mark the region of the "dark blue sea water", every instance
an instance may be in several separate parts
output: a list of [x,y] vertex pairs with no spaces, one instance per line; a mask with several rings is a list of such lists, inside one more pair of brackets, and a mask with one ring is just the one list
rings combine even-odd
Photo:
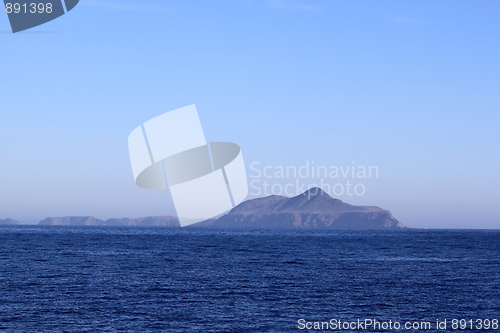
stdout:
[[[328,322],[332,319],[350,322],[369,319],[385,322],[413,323],[430,322],[433,327],[416,330],[365,327],[339,331],[346,332],[500,332],[500,328],[480,329],[478,319],[500,319],[500,231],[458,230],[352,230],[204,229],[8,226],[0,228],[0,332],[302,332],[315,330],[299,329],[299,319],[310,326],[317,322]],[[452,319],[474,320],[472,328],[453,330]],[[446,329],[436,330],[436,320],[446,320]],[[324,329],[333,333],[340,330]]]

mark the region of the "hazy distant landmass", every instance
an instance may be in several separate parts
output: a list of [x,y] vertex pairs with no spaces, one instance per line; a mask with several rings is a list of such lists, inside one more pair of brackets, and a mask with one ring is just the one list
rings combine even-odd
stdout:
[[[375,206],[354,206],[333,198],[319,188],[313,188],[300,195],[291,198],[287,197],[274,195],[245,201],[234,208],[227,214],[217,219],[211,219],[190,225],[190,227],[245,227],[298,228],[368,228],[372,229],[389,228],[407,228],[393,217],[389,211]],[[102,220],[91,217],[49,217],[39,222],[39,225],[104,226],[147,226],[180,227],[178,218],[173,216],[162,216],[138,218],[114,218],[106,220]]]
[[97,219],[93,217],[73,217],[69,216],[67,217],[48,217],[45,219],[39,222],[39,225],[102,225],[99,223],[104,222],[104,221]]
[[156,217],[133,218],[109,219],[106,221],[106,225],[114,225],[135,226],[152,226],[175,227],[180,227],[179,221],[177,217],[169,216],[154,216]]
[[91,217],[79,217],[69,216],[67,217],[49,217],[39,222],[39,225],[59,225],[82,226],[151,226],[174,227],[180,227],[180,225],[177,217],[169,216],[162,216],[138,218],[114,218],[106,220],[102,220]]
[[0,219],[0,225],[16,225],[21,224],[17,221],[9,218],[5,219]]
[[353,206],[333,198],[319,188],[312,188],[304,193],[291,198],[277,195],[245,201],[217,220],[203,221],[192,226],[221,227],[265,227],[288,228],[370,228],[374,229],[387,228],[407,228],[393,217],[389,211],[375,206]]

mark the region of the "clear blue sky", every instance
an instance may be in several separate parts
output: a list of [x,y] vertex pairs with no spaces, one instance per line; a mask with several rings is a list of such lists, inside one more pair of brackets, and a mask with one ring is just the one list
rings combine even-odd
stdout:
[[[415,227],[470,228],[500,228],[500,182],[500,1],[409,1],[257,0],[225,1],[81,0],[79,5],[65,16],[23,33],[11,34],[6,13],[0,16],[0,92],[0,218],[10,217],[25,223],[35,223],[48,216],[89,215],[101,218],[176,214],[167,191],[144,190],[134,185],[127,149],[127,136],[136,126],[162,113],[196,103],[208,141],[230,141],[241,145],[247,167],[254,162],[272,166],[302,166],[308,161],[327,166],[374,165],[379,168],[379,178],[364,180],[367,192],[362,196],[339,196],[351,204],[380,206],[387,209],[404,224]],[[271,179],[275,184],[291,181]]]

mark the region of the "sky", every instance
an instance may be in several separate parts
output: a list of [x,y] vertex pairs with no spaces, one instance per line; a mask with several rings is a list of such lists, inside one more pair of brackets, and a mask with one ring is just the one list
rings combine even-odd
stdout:
[[[35,223],[49,216],[94,216],[102,219],[176,214],[169,191],[141,189],[134,183],[126,140],[132,130],[149,119],[178,108],[196,103],[207,141],[235,142],[242,148],[250,186],[250,198],[263,195],[264,180],[277,191],[288,184],[299,192],[300,185],[320,183],[319,177],[275,177],[280,167],[325,166],[330,170],[351,167],[376,167],[377,177],[325,177],[324,184],[361,184],[362,195],[344,193],[333,196],[351,204],[377,206],[387,209],[404,225],[420,228],[499,228],[500,144],[500,1],[416,1],[252,0],[228,1],[81,0],[78,6],[60,18],[30,30],[12,34],[6,13],[0,16],[0,219],[12,218],[24,223]],[[266,166],[270,179],[260,174]]]

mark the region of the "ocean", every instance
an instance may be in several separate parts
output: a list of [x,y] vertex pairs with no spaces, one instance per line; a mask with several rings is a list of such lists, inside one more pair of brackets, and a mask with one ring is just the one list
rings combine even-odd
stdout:
[[391,230],[277,229],[227,229],[128,227],[0,226],[0,332],[315,332],[500,332],[500,230],[427,230],[413,229]]

